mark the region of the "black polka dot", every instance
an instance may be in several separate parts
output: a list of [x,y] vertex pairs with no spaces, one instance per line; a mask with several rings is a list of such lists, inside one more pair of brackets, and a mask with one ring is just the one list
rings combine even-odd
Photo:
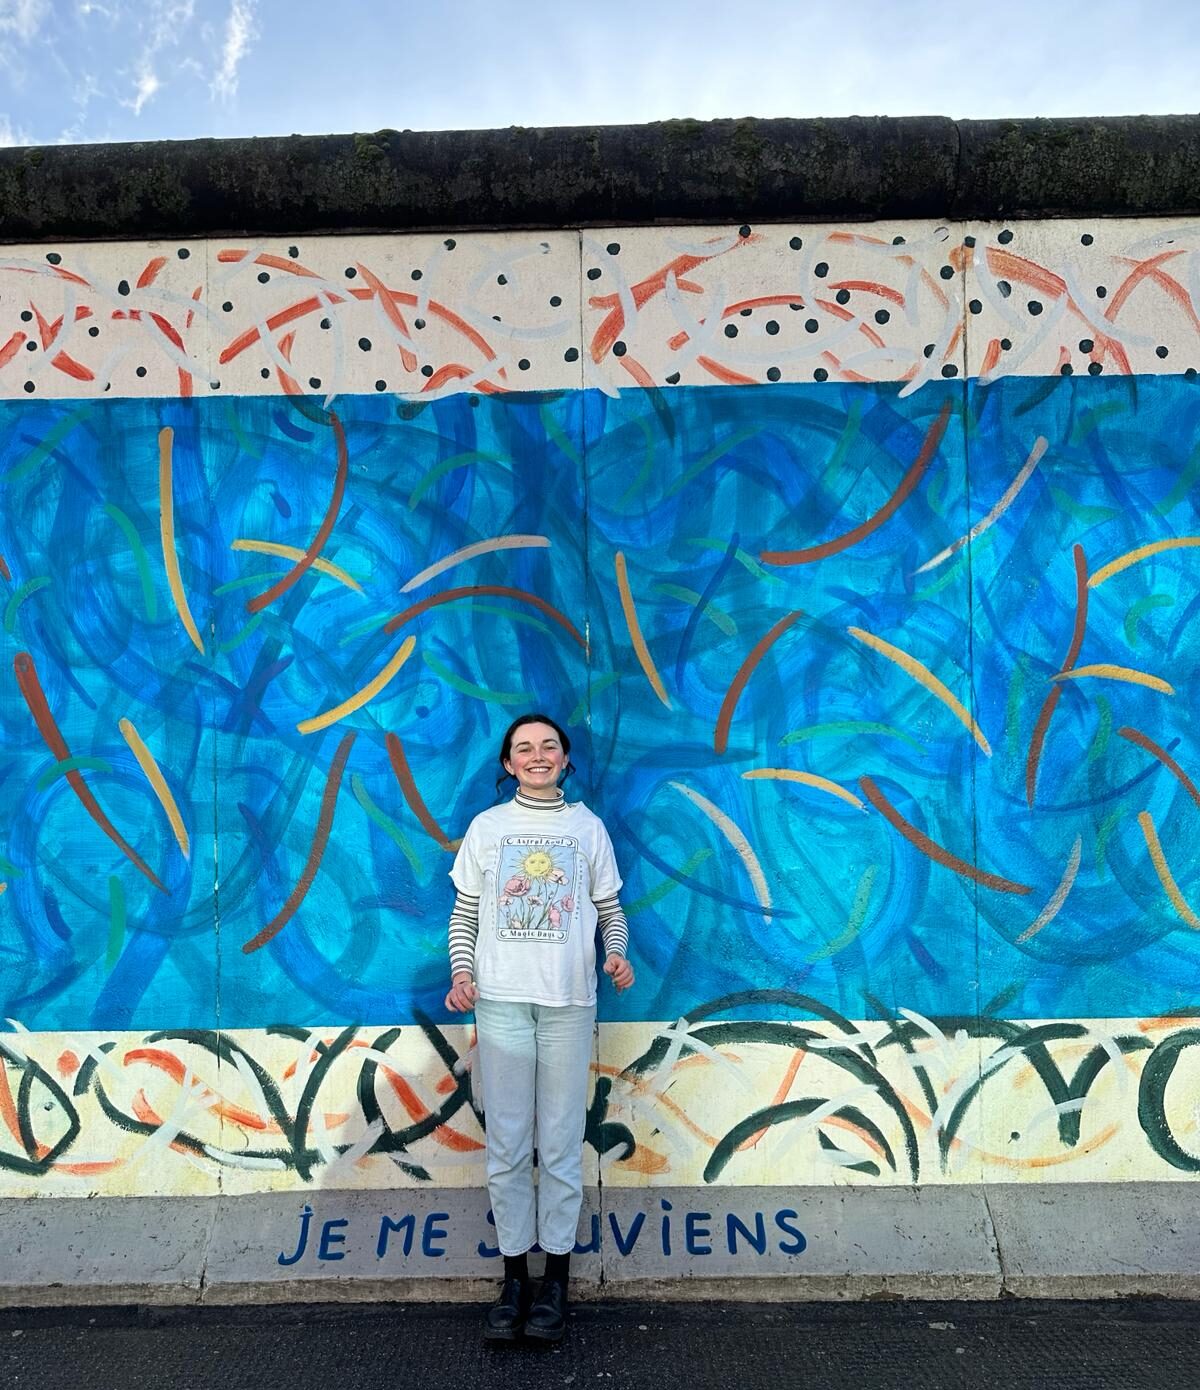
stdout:
[[26,349],[31,352],[37,351],[37,344],[35,340],[31,339],[26,342]]
[[524,371],[528,371],[531,365],[529,359],[523,358],[519,360],[518,365],[519,370]]
[[753,310],[750,308],[743,308],[739,310],[740,316],[745,317],[751,317]]
[[234,305],[229,301],[225,301],[222,305],[223,312],[232,312]]
[[221,382],[218,380],[214,380],[209,382],[210,389],[214,391],[219,390],[221,386]]
[[1012,344],[1010,339],[1006,338],[1002,338],[1000,342],[1001,349],[1005,351],[1011,350]]
[[1107,288],[1103,285],[1096,286],[1096,293],[1097,297],[1102,299],[1107,296]]
[[678,384],[681,378],[680,373],[676,372],[668,375],[665,378],[666,383],[673,385]]
[[835,297],[838,304],[843,305],[849,302],[851,296],[849,291],[843,288],[838,290]]
[[828,379],[828,371],[824,368],[819,367],[813,371],[814,381],[823,382]]
[[1003,298],[1007,298],[1012,294],[1012,288],[1011,283],[1006,280],[999,280],[997,283],[997,289]]
[[130,287],[127,280],[122,279],[117,286],[118,294],[124,296],[128,296],[130,293]]
[[806,331],[811,334],[818,332],[820,325],[816,319],[811,318],[806,320],[804,326]]
[[1184,375],[1187,380],[1195,380],[1197,377],[1197,369],[1194,367],[1190,367],[1185,370]]
[[600,278],[602,271],[596,267],[590,267],[587,272],[587,278],[592,281],[594,281]]
[[905,238],[901,235],[896,235],[892,241],[892,245],[896,246],[905,244]]
[[451,251],[456,248],[456,241],[452,238],[445,239],[443,244],[446,250]]
[[744,224],[739,229],[739,237],[743,238],[748,238],[751,234],[751,226]]
[[177,257],[181,260],[187,260],[190,256],[190,252],[188,248],[182,247],[177,250]]
[[928,359],[932,356],[935,349],[935,344],[929,343],[923,346],[923,356]]
[[24,390],[28,393],[32,393],[36,390],[35,384],[31,381],[26,381],[24,384]]
[[499,286],[503,286],[507,285],[508,281],[506,276],[502,274],[497,276],[497,283]]
[[423,273],[420,269],[413,269],[410,274],[410,278],[414,281],[418,281],[421,280]]
[[780,380],[781,376],[780,368],[772,367],[768,369],[766,374],[769,381],[776,382]]
[[793,311],[800,311],[803,307],[802,303],[789,303],[789,309]]
[[143,379],[147,374],[147,370],[145,366],[139,366],[136,370],[136,376]]
[[819,278],[824,278],[828,273],[828,263],[824,262],[819,262],[814,268],[814,274]]
[[46,254],[46,261],[52,265],[59,265],[62,259],[61,254],[56,252],[50,252]]
[[472,395],[468,397],[468,403],[471,408],[477,409],[480,403],[480,397]]
[[344,274],[346,278],[351,279],[355,278],[357,275],[357,269],[353,266],[349,266],[344,269]]
[[421,367],[421,373],[424,377],[428,378],[432,376],[434,371],[433,367],[427,364]]
[[579,356],[578,348],[572,347],[566,350],[564,354],[564,360],[568,362],[573,362],[577,360]]
[[803,245],[802,239],[798,236],[792,236],[789,241],[789,245],[792,250],[797,251],[801,250]]
[[1096,360],[1088,364],[1088,372],[1092,375],[1098,375],[1102,373],[1103,369],[1102,364]]
[[375,388],[377,392],[381,392],[387,390],[387,385],[386,381],[382,379],[378,379],[375,383]]
[[260,374],[261,378],[265,380],[270,378],[270,371],[267,367],[260,368]]
[[940,276],[943,280],[949,280],[953,278],[955,272],[951,265],[947,264],[941,267],[939,272]]
[[1094,347],[1094,342],[1089,338],[1079,340],[1079,351],[1083,353],[1089,353],[1093,351]]
[[1165,359],[1168,355],[1168,347],[1160,345],[1156,349],[1156,355],[1161,359]]
[[270,275],[266,270],[259,272],[257,278],[260,283],[267,283],[270,279]]
[[1013,232],[1008,229],[1003,229],[998,235],[997,240],[1000,244],[1005,245],[1009,243],[1013,240]]
[[31,322],[33,317],[32,311],[28,310],[21,311],[20,317],[23,322]]
[[1093,244],[1094,239],[1092,235],[1088,233],[1081,234],[1080,241],[1083,246],[1089,246]]
[[874,317],[876,322],[881,325],[886,324],[890,319],[890,314],[888,310],[884,309],[880,309],[875,312]]
[[426,326],[426,321],[422,318],[416,318],[414,321],[414,328],[419,331],[424,329]]
[[626,344],[622,341],[617,340],[614,344],[612,350],[615,357],[623,357],[627,352]]
[[367,337],[363,337],[358,340],[359,349],[363,351],[370,351],[372,347],[371,341]]
[[1043,307],[1040,301],[1034,300],[1030,300],[1027,305],[1028,312],[1033,316],[1037,316],[1042,313]]
[[779,326],[778,322],[774,320],[771,320],[766,323],[765,328],[766,333],[773,336],[779,333]]
[[100,330],[98,326],[91,326],[88,330],[88,335],[94,338],[99,336]]
[[725,336],[731,339],[737,337],[739,331],[736,325],[732,324],[727,324],[724,330]]
[[968,306],[970,314],[977,315],[982,312],[983,306],[981,301],[977,299],[971,299]]
[[317,377],[309,377],[309,386],[314,389],[319,389],[321,385],[321,379]]
[[559,307],[562,303],[561,296],[555,295],[548,300],[551,307]]
[[976,238],[972,235],[967,235],[964,239],[963,245],[969,248],[974,248],[976,245]]
[[288,254],[290,258],[295,259],[300,255],[298,246],[293,245],[288,247]]
[[1071,363],[1063,363],[1060,368],[1060,375],[1065,376],[1072,376],[1074,368]]
[[331,320],[327,317],[320,320],[319,326],[321,330],[327,330],[331,329]]
[[491,316],[493,320],[498,323],[502,322],[501,316],[497,314]]
[[958,375],[958,366],[948,363],[942,366],[941,371],[942,378],[952,378]]
[[620,254],[621,248],[620,243],[612,242],[607,245],[606,249],[608,254],[615,257]]

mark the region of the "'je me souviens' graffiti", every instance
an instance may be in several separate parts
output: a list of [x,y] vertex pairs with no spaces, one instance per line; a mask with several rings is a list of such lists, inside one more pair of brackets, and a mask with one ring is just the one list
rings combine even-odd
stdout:
[[[639,987],[619,1000],[605,996],[588,1141],[619,1181],[946,1180],[1007,1172],[1126,1176],[1191,1172],[1200,1151],[1186,1097],[1200,949],[1194,733],[1200,388],[1175,338],[1147,347],[1123,321],[1169,272],[1146,250],[1108,299],[994,240],[859,243],[771,233],[797,269],[718,304],[714,265],[756,265],[750,229],[635,281],[620,271],[634,237],[595,250],[605,285],[554,360],[626,376],[523,391],[518,345],[499,368],[474,310],[453,310],[426,289],[391,290],[360,260],[220,343],[222,306],[203,305],[215,361],[279,378],[279,395],[204,391],[186,340],[202,297],[153,324],[154,275],[104,293],[82,274],[57,318],[34,305],[3,363],[37,359],[19,399],[0,401],[0,577],[4,632],[0,993],[14,1031],[0,1038],[0,1164],[19,1191],[52,1180],[122,1191],[141,1146],[257,1184],[460,1181],[481,1150],[460,1035],[443,1021],[449,851],[472,813],[491,802],[497,735],[519,709],[555,709],[577,737],[578,790],[609,823],[625,879]],[[299,333],[375,361],[377,336],[344,343],[331,326],[342,309],[374,313],[414,344],[426,318],[481,360],[423,363],[417,347],[390,345],[412,388],[345,366],[303,379]],[[177,389],[139,398],[105,395],[92,327],[161,337]],[[711,310],[634,352],[640,321],[698,295]],[[243,254],[226,265],[275,284],[298,272]],[[533,273],[521,304],[564,298]],[[966,360],[962,325],[979,323],[983,358]],[[1129,354],[1154,350],[1158,374],[1134,372]]]

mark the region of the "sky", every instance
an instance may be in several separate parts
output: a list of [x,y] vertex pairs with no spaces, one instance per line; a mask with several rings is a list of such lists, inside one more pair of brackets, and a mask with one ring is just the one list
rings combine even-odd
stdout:
[[1200,3],[1196,0],[1017,0],[987,5],[951,0],[694,0],[687,5],[668,0],[490,0],[0,0],[0,146],[368,130],[634,123],[671,118],[940,114],[957,117],[1163,113],[1196,109],[1200,84]]

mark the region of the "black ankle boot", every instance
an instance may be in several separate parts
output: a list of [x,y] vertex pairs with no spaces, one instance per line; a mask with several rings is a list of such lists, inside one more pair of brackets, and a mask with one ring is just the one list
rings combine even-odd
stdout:
[[529,1281],[516,1277],[506,1277],[504,1281],[498,1298],[488,1310],[485,1317],[484,1340],[491,1342],[515,1342],[525,1324],[530,1305],[532,1290]]
[[543,1282],[528,1312],[524,1326],[525,1338],[555,1343],[563,1338],[566,1329],[567,1289],[566,1280],[547,1278]]

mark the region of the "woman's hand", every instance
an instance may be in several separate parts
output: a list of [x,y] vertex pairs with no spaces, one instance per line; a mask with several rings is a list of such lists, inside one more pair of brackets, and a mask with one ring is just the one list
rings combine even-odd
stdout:
[[611,977],[618,994],[634,984],[635,978],[633,968],[626,958],[610,953],[603,968],[604,972]]
[[452,1012],[471,1012],[478,997],[478,991],[473,978],[469,972],[461,971],[453,976],[452,987],[445,999],[445,1007]]

